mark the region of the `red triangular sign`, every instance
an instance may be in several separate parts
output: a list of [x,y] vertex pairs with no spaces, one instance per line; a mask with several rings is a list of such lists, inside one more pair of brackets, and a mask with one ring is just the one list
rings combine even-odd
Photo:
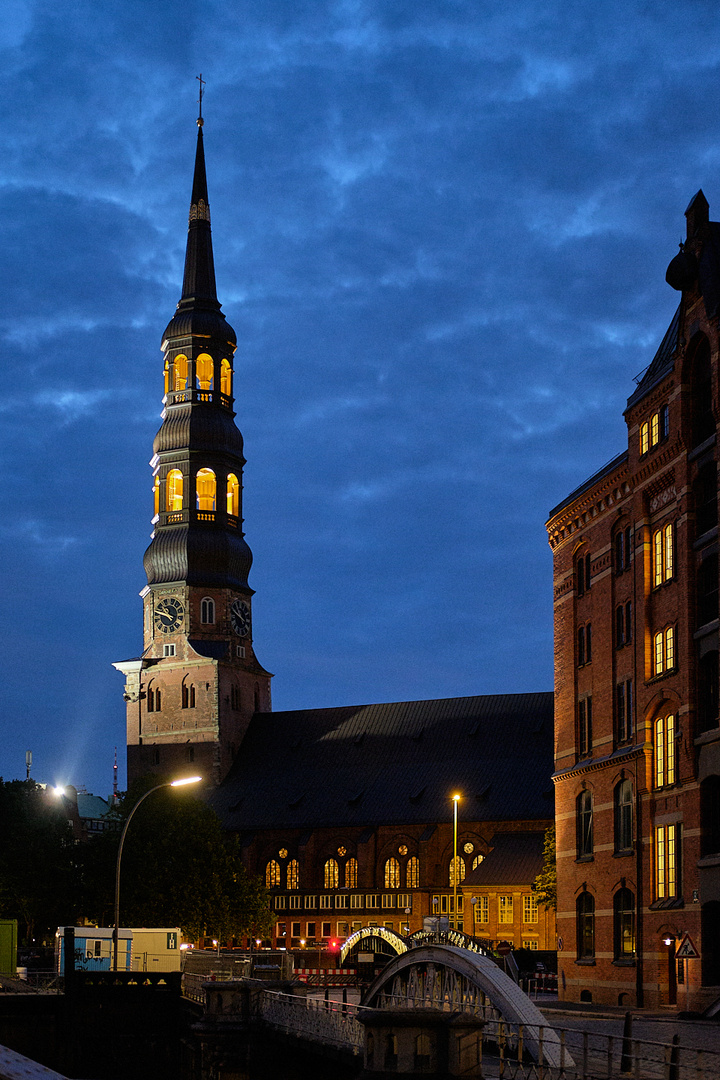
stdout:
[[701,955],[687,932],[683,937],[679,946],[675,954],[676,958],[683,959],[699,958]]

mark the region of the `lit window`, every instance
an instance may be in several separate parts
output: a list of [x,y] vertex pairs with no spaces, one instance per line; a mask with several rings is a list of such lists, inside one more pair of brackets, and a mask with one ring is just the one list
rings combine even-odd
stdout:
[[483,854],[477,854],[474,858],[472,864],[472,869],[476,869],[483,861],[485,857]]
[[216,490],[216,481],[215,474],[210,468],[203,468],[198,471],[196,478],[196,490],[197,510],[208,512],[215,510]]
[[593,856],[593,814],[592,795],[590,791],[584,789],[577,798],[577,812],[576,816],[577,836],[577,858],[587,858]]
[[501,924],[510,924],[514,922],[513,907],[513,899],[512,895],[502,895],[498,897],[498,922]]
[[674,572],[674,528],[672,523],[669,523],[662,528],[656,530],[653,534],[653,587],[656,588],[665,582],[672,580]]
[[334,859],[330,859],[325,862],[324,869],[324,888],[338,888],[339,871],[338,862]]
[[633,847],[633,792],[632,783],[628,778],[620,782],[615,788],[614,794],[615,824],[615,850],[617,853],[631,851]]
[[640,427],[640,454],[643,455],[649,451],[650,445],[650,437],[649,424],[646,420]]
[[477,923],[487,923],[489,920],[489,898],[486,896],[482,896],[477,899],[475,906],[475,918]]
[[176,356],[173,362],[173,391],[181,391],[187,389],[188,367],[188,361],[186,356],[181,354]]
[[449,885],[452,887],[461,883],[465,877],[465,864],[463,858],[459,855],[451,860],[449,868]]
[[659,433],[660,429],[659,418],[659,414],[655,413],[651,418],[650,439],[651,446],[653,447],[657,445],[659,441]]
[[664,717],[660,717],[655,722],[655,744],[654,748],[655,770],[655,786],[659,788],[674,784],[676,780],[676,758],[675,749],[676,727],[674,713]]
[[226,510],[229,515],[237,517],[239,514],[239,497],[240,489],[237,475],[230,473],[227,479],[227,503]]
[[227,359],[222,359],[221,364],[221,393],[226,396],[230,397],[232,394],[232,371],[230,363]]
[[169,359],[166,359],[164,366],[164,392],[166,396],[169,392],[171,387],[171,367]]
[[635,956],[635,900],[633,893],[628,888],[622,888],[615,895],[613,899],[614,931],[614,954],[616,959],[627,959]]
[[213,598],[206,597],[201,600],[201,623],[206,624],[215,624],[215,604]]
[[266,872],[265,876],[266,880],[266,887],[270,888],[279,886],[281,881],[280,872],[280,866],[278,862],[272,859],[266,866]]
[[658,826],[655,831],[656,879],[656,899],[673,898],[681,894],[681,864],[680,855],[681,825],[677,823],[664,826]]
[[653,656],[653,674],[658,675],[673,670],[675,666],[675,640],[674,627],[669,627],[662,631],[657,632],[654,637]]
[[183,476],[180,470],[174,469],[168,472],[166,480],[166,510],[169,512],[181,511],[183,507]]
[[385,862],[384,873],[384,884],[386,888],[400,888],[400,866],[398,860],[394,858],[390,858]]
[[290,890],[295,890],[299,888],[299,865],[297,860],[293,859],[288,863],[286,875],[287,889]]
[[358,873],[357,860],[354,858],[349,858],[345,866],[345,888],[357,888],[357,881]]
[[159,476],[156,476],[154,482],[153,491],[154,514],[156,518],[159,513],[160,509],[160,481]]
[[203,353],[197,357],[195,365],[196,375],[196,385],[198,389],[205,390],[212,390],[213,386],[213,381],[214,367],[212,358],[209,354]]
[[412,856],[408,860],[406,868],[406,888],[419,888],[419,861],[416,856]]
[[531,895],[525,895],[523,898],[523,923],[534,923],[538,922],[538,902],[536,897]]

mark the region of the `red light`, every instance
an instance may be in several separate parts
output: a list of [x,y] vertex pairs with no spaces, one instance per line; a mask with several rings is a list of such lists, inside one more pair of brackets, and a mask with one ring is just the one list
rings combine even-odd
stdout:
[[335,941],[331,941],[331,948],[337,948],[338,944],[339,943]]

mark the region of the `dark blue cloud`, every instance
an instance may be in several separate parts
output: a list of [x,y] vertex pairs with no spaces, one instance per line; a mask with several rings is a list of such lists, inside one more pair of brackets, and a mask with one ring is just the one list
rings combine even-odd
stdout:
[[624,445],[623,405],[672,317],[676,300],[663,276],[683,231],[683,209],[702,185],[716,214],[720,197],[714,4],[690,0],[673,5],[517,3],[508,11],[474,0],[362,0],[66,4],[12,0],[0,50],[10,101],[0,140],[5,237],[2,266],[5,390],[0,402],[0,459],[6,496],[1,531],[4,735],[0,775],[22,775],[25,749],[35,751],[36,775],[108,790],[114,745],[124,746],[122,680],[110,665],[139,651],[142,554],[150,534],[150,453],[162,403],[159,338],[180,294],[199,71],[207,80],[205,130],[218,282],[223,307],[238,333],[237,412],[246,443],[246,528],[254,554],[255,642],[261,661],[276,673],[274,699],[278,708],[415,697],[542,689],[552,686],[551,562],[543,527],[548,509]]

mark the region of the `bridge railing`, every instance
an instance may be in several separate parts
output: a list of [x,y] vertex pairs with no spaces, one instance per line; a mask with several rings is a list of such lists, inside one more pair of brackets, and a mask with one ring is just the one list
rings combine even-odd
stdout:
[[266,1023],[277,1029],[318,1042],[349,1050],[356,1055],[363,1053],[364,1041],[364,1029],[358,1018],[361,1006],[314,998],[298,997],[274,991],[266,990],[257,995],[256,1001],[257,1015]]

